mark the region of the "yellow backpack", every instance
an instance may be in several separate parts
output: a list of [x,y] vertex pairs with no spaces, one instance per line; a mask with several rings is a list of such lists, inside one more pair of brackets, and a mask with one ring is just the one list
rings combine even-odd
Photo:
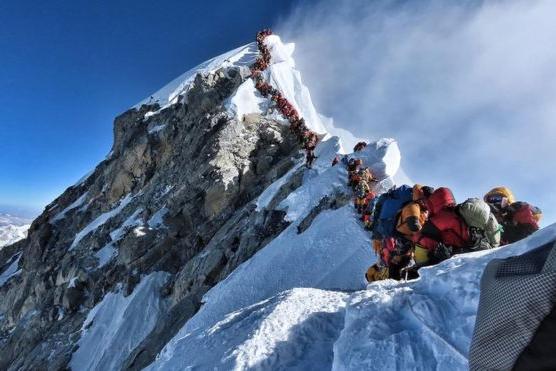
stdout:
[[369,283],[376,281],[384,280],[389,278],[389,271],[388,267],[380,266],[376,265],[378,264],[373,264],[373,265],[369,267],[365,275],[366,278]]

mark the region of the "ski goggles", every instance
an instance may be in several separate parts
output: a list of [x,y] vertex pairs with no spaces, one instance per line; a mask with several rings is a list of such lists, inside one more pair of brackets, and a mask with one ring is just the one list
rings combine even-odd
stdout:
[[534,218],[537,223],[538,223],[541,221],[542,217],[542,213],[541,209],[535,206],[533,206],[532,209],[533,218]]
[[486,201],[487,203],[498,204],[502,203],[505,197],[500,195],[489,195],[488,197],[487,195]]

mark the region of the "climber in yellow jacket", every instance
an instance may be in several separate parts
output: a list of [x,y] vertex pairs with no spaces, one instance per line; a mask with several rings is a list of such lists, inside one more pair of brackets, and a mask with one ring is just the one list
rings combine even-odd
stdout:
[[[421,231],[428,218],[428,211],[426,205],[426,199],[434,192],[434,188],[417,184],[413,188],[413,201],[404,206],[401,210],[397,221],[396,228],[397,232],[404,238],[410,241],[414,242],[414,236]],[[417,264],[425,264],[428,260],[428,251],[417,244],[415,244],[413,249],[414,259]]]

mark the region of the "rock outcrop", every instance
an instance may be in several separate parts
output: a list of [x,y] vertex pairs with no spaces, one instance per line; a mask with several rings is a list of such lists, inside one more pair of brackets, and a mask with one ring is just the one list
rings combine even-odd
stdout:
[[[369,259],[368,238],[348,205],[352,195],[345,182],[348,173],[343,166],[330,167],[330,162],[343,147],[338,138],[329,135],[292,60],[293,45],[283,45],[277,36],[268,37],[272,62],[257,78],[274,85],[306,121],[307,128],[321,134],[312,170],[304,167],[304,154],[285,117],[269,99],[264,99],[248,75],[257,54],[256,44],[249,44],[206,62],[179,77],[139,105],[116,118],[114,125],[114,142],[111,152],[93,171],[51,203],[31,225],[26,239],[0,249],[0,370],[138,370],[152,364],[156,356],[167,354],[188,327],[213,324],[229,313],[297,286],[327,289],[360,288],[361,273]],[[393,139],[384,139],[370,144],[359,155],[380,180],[378,192],[390,188],[401,158]],[[347,278],[337,273],[346,269],[350,272]]]
[[[0,369],[65,369],[76,347],[84,321],[91,309],[108,293],[119,289],[129,295],[145,275],[157,271],[169,272],[171,277],[160,293],[160,299],[168,302],[168,309],[151,332],[129,356],[124,367],[137,370],[150,363],[165,343],[200,306],[202,295],[260,249],[287,226],[283,211],[268,208],[258,210],[252,201],[270,184],[290,170],[301,154],[295,139],[285,125],[257,114],[250,115],[241,121],[226,110],[225,102],[246,78],[240,68],[230,67],[217,70],[209,74],[196,76],[189,90],[176,103],[161,107],[157,104],[144,104],[117,117],[114,126],[114,143],[110,155],[83,181],[69,188],[33,222],[27,239],[2,250],[0,254],[0,268],[19,257],[18,270],[0,289]],[[277,193],[276,198],[284,198],[287,194]],[[295,190],[296,183],[288,185]]]

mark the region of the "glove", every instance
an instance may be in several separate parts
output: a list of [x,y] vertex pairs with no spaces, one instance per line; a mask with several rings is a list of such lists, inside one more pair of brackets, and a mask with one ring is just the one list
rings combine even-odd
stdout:
[[451,257],[452,253],[452,248],[443,244],[444,243],[439,243],[437,247],[432,253],[431,259],[435,261],[436,262],[440,262],[447,259]]

